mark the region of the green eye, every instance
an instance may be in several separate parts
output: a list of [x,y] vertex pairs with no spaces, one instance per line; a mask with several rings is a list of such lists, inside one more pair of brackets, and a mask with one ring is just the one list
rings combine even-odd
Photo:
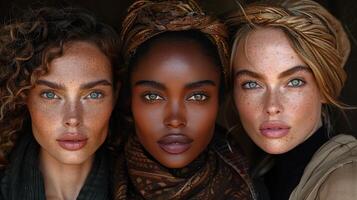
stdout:
[[93,99],[99,99],[103,97],[103,94],[100,92],[92,92],[88,94],[86,98]]
[[288,86],[291,87],[299,87],[305,84],[305,82],[299,79],[294,79],[290,81],[289,80]]
[[48,91],[49,92],[45,92],[41,93],[41,97],[48,99],[59,99],[59,98],[54,92]]
[[209,97],[207,95],[203,94],[195,94],[191,96],[187,99],[190,101],[204,101]]
[[242,86],[243,89],[254,89],[262,87],[256,82],[254,81],[249,81],[242,84]]

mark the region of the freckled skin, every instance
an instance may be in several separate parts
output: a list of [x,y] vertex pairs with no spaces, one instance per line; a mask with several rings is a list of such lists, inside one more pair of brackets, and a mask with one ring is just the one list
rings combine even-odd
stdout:
[[[161,42],[154,45],[149,52],[140,59],[131,77],[132,93],[132,110],[135,123],[135,127],[139,140],[146,150],[158,161],[163,165],[169,168],[181,168],[186,166],[199,156],[206,148],[212,138],[214,131],[216,117],[218,109],[218,100],[220,77],[219,67],[215,66],[214,62],[203,53],[201,47],[197,44],[193,42],[182,41],[178,42],[173,41],[169,43]],[[173,155],[166,152],[159,147],[158,142],[160,138],[172,132],[178,132],[187,136],[193,140],[191,148],[183,153]],[[135,86],[135,83],[141,80],[148,80],[160,83],[166,87],[165,91],[148,86]],[[202,80],[211,80],[216,86],[206,85],[196,88],[186,88],[185,85]],[[163,100],[149,102],[144,99],[144,95],[148,92],[152,92],[161,96]],[[207,100],[203,101],[188,100],[197,93],[203,93],[208,96]]]
[[[85,42],[74,42],[65,45],[64,51],[64,55],[53,60],[50,65],[48,74],[39,78],[39,80],[49,81],[63,86],[63,89],[54,89],[45,85],[37,84],[31,89],[27,98],[27,104],[31,117],[33,135],[41,147],[40,154],[40,159],[44,159],[62,164],[73,165],[88,163],[92,162],[95,152],[104,142],[108,132],[109,120],[115,102],[113,87],[112,85],[97,85],[91,88],[85,89],[79,88],[83,84],[100,80],[105,80],[112,84],[112,74],[110,61],[95,45]],[[81,149],[74,151],[69,151],[61,147],[56,140],[68,132],[84,134],[88,139],[87,144]],[[103,94],[102,98],[95,99],[87,97],[93,92],[100,92]],[[60,99],[50,99],[45,97],[43,92],[50,92]]]
[[[262,75],[258,78],[245,75],[235,78],[234,83],[234,94],[235,104],[238,110],[240,118],[244,128],[252,140],[261,148],[265,151],[272,154],[279,154],[284,153],[292,149],[310,137],[321,125],[321,109],[323,101],[313,75],[312,72],[302,70],[285,77],[278,77],[281,73],[296,66],[307,66],[293,49],[288,38],[283,31],[273,28],[260,28],[249,33],[245,44],[243,39],[238,46],[233,65],[235,73],[240,70],[246,69]],[[259,128],[262,123],[270,120],[277,120],[285,123],[291,127],[288,134],[279,138],[268,138],[261,134]],[[248,81],[253,81],[262,87],[254,89],[247,89],[242,86]],[[305,84],[299,87],[288,87],[294,79],[304,80]]]

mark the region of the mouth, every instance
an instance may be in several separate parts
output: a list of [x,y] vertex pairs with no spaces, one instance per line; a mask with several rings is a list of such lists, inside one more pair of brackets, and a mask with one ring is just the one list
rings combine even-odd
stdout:
[[192,139],[183,134],[169,134],[159,139],[158,143],[159,147],[167,153],[172,154],[179,154],[183,153],[188,150],[191,146],[193,141]]
[[286,124],[286,123],[279,121],[270,121],[262,123],[259,129],[261,134],[266,137],[271,138],[280,138],[285,136],[288,134],[291,127]]
[[61,136],[60,138],[56,140],[61,147],[66,150],[70,151],[74,151],[82,149],[87,143],[88,139],[87,137],[82,134],[78,133],[66,133],[62,135]]

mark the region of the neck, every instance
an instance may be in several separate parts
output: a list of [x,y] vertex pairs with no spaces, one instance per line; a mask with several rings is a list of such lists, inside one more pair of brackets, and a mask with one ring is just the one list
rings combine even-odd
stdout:
[[40,154],[40,168],[44,178],[44,182],[46,194],[46,199],[59,199],[63,200],[72,199],[76,199],[80,191],[83,186],[92,166],[94,156],[82,163],[78,164],[65,164],[58,161],[48,154],[45,150],[41,149]]

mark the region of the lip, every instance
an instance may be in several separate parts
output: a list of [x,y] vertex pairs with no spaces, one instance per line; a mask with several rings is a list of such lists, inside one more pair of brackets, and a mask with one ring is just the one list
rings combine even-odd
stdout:
[[266,137],[271,138],[280,138],[285,136],[288,134],[291,127],[284,122],[280,121],[268,121],[262,123],[259,128],[261,134]]
[[56,140],[61,147],[66,150],[71,151],[76,151],[82,149],[87,143],[88,139],[85,135],[78,133],[66,133],[62,135]]
[[169,134],[165,136],[164,136],[157,142],[160,148],[166,152],[170,154],[179,154],[183,153],[188,150],[191,146],[193,141],[192,139],[183,134]]

